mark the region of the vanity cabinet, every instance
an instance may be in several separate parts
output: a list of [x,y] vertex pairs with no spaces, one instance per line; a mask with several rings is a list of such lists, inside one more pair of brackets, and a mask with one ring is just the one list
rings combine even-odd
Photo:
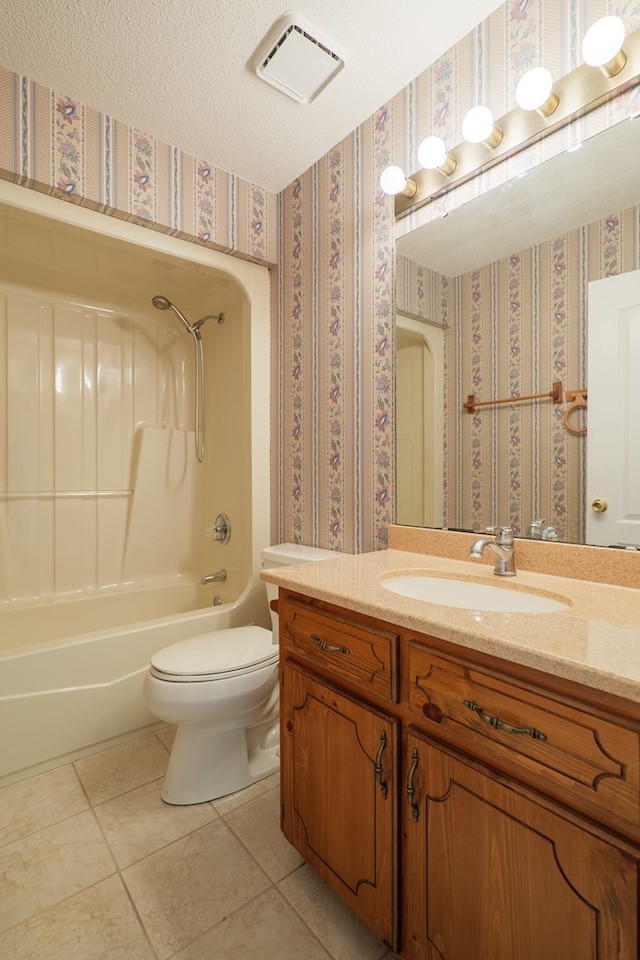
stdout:
[[285,836],[375,933],[397,950],[396,832],[397,816],[397,778],[395,774],[399,721],[341,693],[336,688],[314,678],[304,670],[285,665],[283,672],[282,709],[286,719],[281,741],[282,797],[282,826]]
[[[383,701],[396,697],[398,635],[385,631],[369,631],[346,618],[330,617],[305,605],[282,602],[279,609],[281,648],[281,790],[283,834],[370,928],[393,949],[398,949],[397,892],[397,848],[399,719],[358,694],[365,691]],[[334,674],[346,681],[352,692],[343,691],[327,678]]]
[[488,960],[586,960],[635,959],[638,955],[636,916],[638,905],[638,855],[626,844],[618,843],[512,780],[412,730],[407,738],[414,789],[411,822],[406,822],[404,839],[408,926],[403,954],[413,960]]
[[281,678],[282,822],[284,834],[379,937],[405,960],[638,960],[640,953],[638,926],[640,858],[640,711],[636,705],[434,638],[281,590],[280,597]]

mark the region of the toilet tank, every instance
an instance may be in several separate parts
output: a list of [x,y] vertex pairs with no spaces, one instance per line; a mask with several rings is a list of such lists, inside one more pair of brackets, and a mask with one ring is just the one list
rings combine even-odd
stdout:
[[[262,565],[264,569],[310,562],[315,562],[347,555],[346,554],[322,548],[292,543],[284,543],[270,546],[263,549],[262,554]],[[278,628],[278,617],[270,607],[274,644],[279,641]],[[267,595],[269,605],[278,595],[278,588],[276,584],[266,583]]]

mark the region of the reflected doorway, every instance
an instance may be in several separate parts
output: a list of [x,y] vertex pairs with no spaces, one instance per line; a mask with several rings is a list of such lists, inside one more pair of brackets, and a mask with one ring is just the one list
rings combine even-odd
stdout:
[[444,396],[443,391],[444,329],[399,313],[396,318],[396,522],[403,525],[441,527],[443,520],[443,452]]

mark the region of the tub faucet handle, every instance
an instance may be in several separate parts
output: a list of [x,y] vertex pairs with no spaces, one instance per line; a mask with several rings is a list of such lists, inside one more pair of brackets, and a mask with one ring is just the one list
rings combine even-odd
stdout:
[[211,539],[222,544],[227,544],[231,536],[231,524],[228,516],[221,512],[216,518],[215,523],[205,530],[205,534]]

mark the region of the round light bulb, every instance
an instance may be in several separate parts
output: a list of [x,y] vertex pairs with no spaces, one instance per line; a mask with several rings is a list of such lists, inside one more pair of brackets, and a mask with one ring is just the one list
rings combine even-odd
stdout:
[[446,147],[442,139],[436,136],[428,136],[420,145],[418,149],[418,161],[423,168],[428,169],[436,169],[444,165],[447,159],[447,154]]
[[486,107],[482,106],[476,106],[468,111],[463,120],[462,125],[462,130],[463,136],[468,142],[475,143],[479,143],[488,140],[491,136],[494,128],[492,112]]
[[391,165],[384,170],[380,177],[380,185],[383,191],[389,195],[395,195],[403,192],[407,185],[407,179],[402,169],[396,165]]
[[590,66],[601,67],[605,66],[615,59],[621,50],[625,35],[625,27],[623,22],[620,18],[613,16],[605,16],[594,23],[589,29],[585,35],[582,46],[582,55],[585,62]]
[[527,111],[536,110],[543,106],[550,97],[552,89],[552,78],[550,72],[542,67],[531,69],[525,73],[518,83],[516,91],[516,100],[519,107]]

